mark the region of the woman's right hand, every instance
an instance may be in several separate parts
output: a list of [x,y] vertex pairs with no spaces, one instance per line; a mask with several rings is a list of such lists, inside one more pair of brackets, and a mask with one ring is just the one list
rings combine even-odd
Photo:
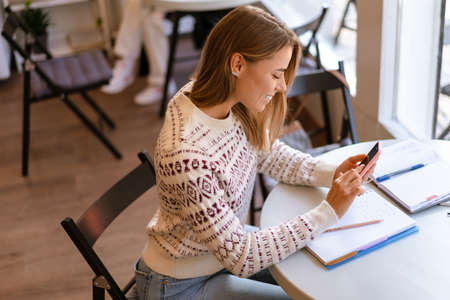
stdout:
[[357,168],[351,169],[342,174],[336,178],[333,182],[330,190],[327,196],[327,201],[332,207],[340,219],[343,216],[352,203],[356,196],[362,195],[365,192],[361,185],[363,183],[363,179],[359,174],[362,170],[364,166],[358,166]]

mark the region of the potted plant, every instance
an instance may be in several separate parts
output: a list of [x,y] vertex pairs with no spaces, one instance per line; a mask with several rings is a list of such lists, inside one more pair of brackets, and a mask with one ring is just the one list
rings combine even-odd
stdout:
[[[31,8],[32,0],[27,0],[25,3],[25,9],[21,11],[21,15],[24,21],[36,38],[47,48],[47,44],[48,34],[47,30],[50,23],[50,18],[48,12],[45,11],[39,8]],[[33,47],[33,52],[37,52],[39,50],[37,47]]]

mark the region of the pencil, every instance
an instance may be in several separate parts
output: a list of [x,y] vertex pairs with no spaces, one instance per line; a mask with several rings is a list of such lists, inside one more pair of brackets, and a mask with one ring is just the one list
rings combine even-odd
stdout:
[[354,228],[375,224],[379,223],[383,221],[382,219],[375,219],[377,220],[373,220],[365,222],[352,224],[340,226],[338,227],[330,228],[324,231],[325,232],[330,232],[342,230]]

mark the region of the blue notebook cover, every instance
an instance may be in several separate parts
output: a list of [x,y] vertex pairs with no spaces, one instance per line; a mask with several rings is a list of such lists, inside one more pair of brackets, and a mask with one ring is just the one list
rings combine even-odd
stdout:
[[419,231],[419,229],[416,225],[404,231],[392,236],[389,238],[369,248],[360,251],[355,255],[341,262],[332,265],[324,266],[329,270],[330,270],[355,259],[387,245],[400,239],[407,236]]

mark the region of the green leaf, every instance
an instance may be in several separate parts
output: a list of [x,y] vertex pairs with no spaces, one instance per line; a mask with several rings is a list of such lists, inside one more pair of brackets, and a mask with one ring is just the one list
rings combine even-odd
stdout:
[[39,8],[30,8],[31,1],[26,1],[25,5],[25,9],[21,11],[21,15],[24,21],[28,26],[34,35],[38,36],[43,35],[47,33],[47,29],[50,23],[50,18],[48,12],[45,11]]

